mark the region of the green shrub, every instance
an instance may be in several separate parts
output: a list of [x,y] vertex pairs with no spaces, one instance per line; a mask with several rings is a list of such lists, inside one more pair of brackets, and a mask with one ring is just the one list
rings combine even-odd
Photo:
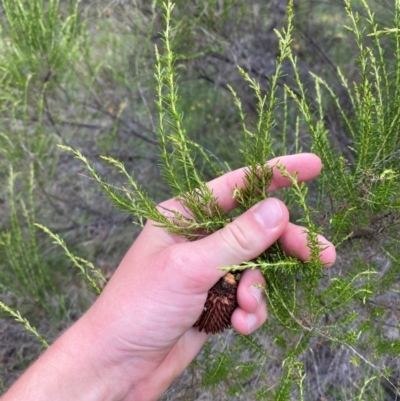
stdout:
[[[331,67],[330,73],[305,71],[301,59],[304,42],[296,35],[303,17],[294,15],[302,9],[289,0],[286,25],[275,30],[280,52],[270,73],[258,74],[259,70],[244,61],[238,70],[241,80],[230,70],[228,77],[233,79],[229,87],[213,71],[217,62],[231,63],[225,52],[227,25],[243,28],[255,15],[242,1],[177,2],[175,10],[170,2],[164,4],[165,22],[161,20],[157,1],[148,6],[136,1],[135,46],[139,46],[138,32],[149,22],[137,70],[128,77],[129,56],[124,56],[121,63],[96,60],[95,49],[82,46],[89,68],[79,67],[94,99],[105,89],[105,102],[93,108],[89,118],[107,126],[105,133],[101,131],[101,150],[112,156],[102,157],[111,164],[108,171],[98,162],[93,168],[89,156],[94,145],[82,136],[75,140],[71,133],[61,142],[80,159],[114,205],[134,218],[138,225],[149,217],[171,232],[196,240],[199,232],[211,233],[227,224],[233,216],[223,212],[205,183],[210,176],[220,175],[231,168],[247,165],[246,190],[234,192],[242,212],[265,197],[272,170],[263,163],[272,157],[304,150],[315,152],[322,158],[324,168],[317,182],[308,187],[276,165],[292,183],[292,188],[279,193],[293,211],[292,217],[306,227],[311,254],[310,261],[304,263],[284,255],[277,245],[254,260],[227,269],[261,268],[268,284],[266,290],[270,314],[268,322],[254,336],[221,337],[208,344],[191,369],[203,378],[198,382],[219,399],[252,398],[273,400],[308,399],[382,399],[383,394],[398,395],[400,337],[398,331],[398,285],[400,261],[398,246],[400,136],[397,129],[400,111],[400,1],[394,1],[392,24],[378,24],[369,1],[345,2],[343,10],[346,18],[346,48],[358,51],[355,74],[348,68]],[[137,155],[154,155],[158,143],[162,176],[169,187],[158,193],[140,184],[145,181],[138,162],[134,176],[114,143],[136,146]],[[177,196],[194,217],[187,219],[177,213],[172,221],[157,210],[155,201],[168,195]],[[317,235],[323,232],[338,248],[339,257],[335,267],[324,271],[320,261]],[[132,131],[126,108],[132,111],[139,102],[135,128],[148,116],[157,135]],[[98,294],[105,277],[92,266],[74,257]],[[217,90],[190,78],[196,63],[206,63],[211,57],[214,62],[199,67],[202,77],[224,88]],[[75,49],[78,29],[75,21],[58,32],[76,38],[58,50]],[[241,145],[231,160],[223,147],[232,140]],[[19,76],[4,75],[10,87],[25,88]],[[119,36],[112,39],[123,49],[122,55],[130,54],[126,43]],[[23,284],[23,272],[14,275],[7,286]],[[155,84],[147,71],[137,73],[155,63]],[[156,86],[156,105],[149,104],[151,85]],[[39,291],[43,290],[39,269],[33,276]],[[212,131],[230,132],[220,140],[213,139]],[[27,55],[38,46],[21,41]],[[339,43],[336,48],[337,63],[344,56]],[[76,81],[66,84],[67,92],[79,86]],[[325,18],[330,10],[322,6],[317,9]],[[153,41],[158,45],[154,57],[149,49]],[[54,127],[64,119],[58,109]],[[163,34],[153,39],[151,35],[162,27]],[[69,252],[60,238],[52,234],[53,238]],[[29,227],[33,227],[33,212],[28,215]],[[54,69],[63,71],[65,64],[54,64]],[[22,264],[17,261],[12,267],[16,273]],[[134,138],[122,135],[126,131],[135,132]],[[34,60],[26,64],[33,70],[37,68]],[[92,42],[105,40],[101,32]],[[61,99],[54,88],[54,102]],[[84,110],[92,99],[87,94]],[[33,242],[36,234],[29,232]],[[50,52],[48,45],[42,52]]]

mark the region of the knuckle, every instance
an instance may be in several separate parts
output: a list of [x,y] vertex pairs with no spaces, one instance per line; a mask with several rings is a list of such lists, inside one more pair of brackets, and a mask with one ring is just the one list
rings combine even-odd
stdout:
[[183,266],[185,262],[182,253],[179,249],[172,246],[164,250],[162,254],[162,258],[159,259],[161,263],[160,264],[160,273],[165,274],[175,274],[183,270],[182,266]]
[[186,247],[176,245],[168,248],[163,251],[161,265],[157,275],[157,280],[160,280],[160,277],[170,277],[174,279],[170,280],[165,280],[166,285],[170,285],[173,292],[188,292],[192,295],[198,293],[200,288],[203,295],[204,293],[203,285],[208,285],[207,279],[208,279],[207,273],[201,274],[193,273],[198,271],[197,266],[201,265],[198,256],[190,251],[188,252]]
[[174,245],[164,250],[162,254],[162,269],[164,273],[176,274],[180,274],[186,272],[188,266],[192,266],[194,264],[193,255],[189,252],[185,251],[185,248],[178,245]]
[[222,240],[237,254],[241,256],[244,260],[251,256],[253,249],[252,242],[249,237],[249,231],[234,222],[225,227],[221,232]]

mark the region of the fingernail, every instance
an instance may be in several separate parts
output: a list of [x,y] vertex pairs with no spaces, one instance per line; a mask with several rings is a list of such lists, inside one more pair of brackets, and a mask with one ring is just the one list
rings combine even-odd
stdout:
[[253,331],[256,326],[257,322],[257,316],[254,314],[248,314],[247,317],[248,331],[249,333]]
[[281,223],[283,214],[282,213],[281,204],[275,199],[271,198],[263,201],[256,206],[253,211],[254,216],[258,222],[268,229],[272,229],[276,227]]
[[252,294],[257,301],[258,305],[260,305],[263,297],[264,291],[264,289],[257,286],[257,288],[255,285],[251,285],[249,289],[250,293]]

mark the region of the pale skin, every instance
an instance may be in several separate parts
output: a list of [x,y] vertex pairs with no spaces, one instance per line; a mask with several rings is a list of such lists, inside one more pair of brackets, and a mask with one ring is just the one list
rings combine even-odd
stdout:
[[[277,199],[269,198],[254,206],[224,228],[194,243],[172,235],[148,222],[126,255],[101,295],[84,316],[62,335],[22,376],[0,400],[5,401],[29,400],[42,401],[61,401],[66,400],[83,401],[146,401],[157,400],[195,357],[209,336],[192,327],[201,313],[209,290],[225,273],[217,268],[253,259],[278,240],[286,253],[306,261],[309,256],[304,229],[289,222],[289,213],[285,205]],[[254,283],[265,285],[265,279],[258,270],[247,270],[242,274],[237,295],[239,306],[233,314],[231,322],[234,329],[245,335],[257,330],[267,320],[267,308],[263,293]],[[228,212],[236,207],[232,194],[235,185],[243,186],[243,170],[235,170],[208,183],[222,208]],[[321,169],[320,159],[311,153],[279,157],[279,162],[291,173],[297,171],[300,182],[316,178]],[[331,243],[321,236],[321,260],[327,268],[335,261],[336,253]],[[275,169],[269,191],[288,186],[289,182]],[[170,209],[179,207],[175,200],[163,202],[163,207]],[[278,159],[268,162],[274,166]]]

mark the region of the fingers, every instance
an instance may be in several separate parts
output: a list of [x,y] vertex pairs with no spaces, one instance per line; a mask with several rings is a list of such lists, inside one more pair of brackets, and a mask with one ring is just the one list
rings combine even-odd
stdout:
[[203,289],[207,289],[226,273],[217,268],[220,267],[239,264],[246,260],[251,260],[259,255],[276,241],[283,233],[288,223],[289,215],[287,208],[281,201],[270,197],[251,208],[222,229],[200,240],[190,243],[178,244],[188,255],[196,255],[197,262],[200,266],[192,266],[202,272],[201,277]]
[[260,270],[256,269],[257,270],[245,270],[242,274],[239,283],[237,294],[237,300],[240,307],[248,312],[253,313],[258,309],[262,302],[265,302],[264,292],[264,288],[266,284],[263,276]]
[[[287,171],[291,174],[297,171],[299,182],[308,181],[318,176],[322,167],[321,161],[319,157],[310,153],[299,154],[277,157],[267,162],[268,165],[273,166],[279,163],[286,167]],[[219,204],[226,213],[232,210],[237,206],[236,200],[231,196],[235,187],[242,188],[245,186],[244,180],[245,168],[242,168],[228,173],[209,182],[208,184]],[[286,178],[282,177],[279,170],[274,167],[272,181],[267,191],[271,192],[279,188],[290,186],[290,181]],[[162,203],[161,207],[172,209],[182,210],[182,206],[174,198]]]
[[[267,309],[264,292],[265,280],[261,272],[258,270],[247,270],[243,272],[238,286],[237,299],[239,305],[232,316],[231,321],[233,327],[240,333],[245,335],[249,334],[260,327],[267,320]],[[304,227],[298,226],[289,222],[279,240],[283,251],[290,256],[296,257],[304,261],[308,260],[310,256],[310,252],[307,243],[307,234]],[[321,248],[320,259],[326,268],[330,267],[335,261],[336,257],[336,251],[333,245],[322,236],[318,236]]]
[[[286,167],[287,171],[291,174],[297,172],[299,181],[301,182],[310,180],[318,176],[322,166],[321,161],[318,156],[310,153],[303,153],[294,155],[284,156],[273,159],[266,163],[272,166],[277,164],[278,162]],[[235,187],[242,188],[245,184],[243,180],[245,172],[245,167],[228,173],[209,182],[208,184],[221,207],[227,212],[233,210],[237,205],[235,200],[232,195]],[[168,246],[184,240],[170,235],[165,231],[161,230],[157,230],[157,244],[155,244],[157,248]],[[272,191],[282,187],[290,186],[290,181],[286,178],[282,177],[279,170],[275,168],[273,171],[273,177],[270,185],[267,191]],[[168,215],[170,210],[176,210],[186,214],[187,212],[177,199],[170,199],[160,204],[159,206],[163,213]],[[145,241],[147,248],[154,246],[154,225],[151,221],[147,223],[143,231],[141,237],[151,238]]]
[[[288,255],[299,259],[306,262],[310,256],[310,251],[307,245],[307,234],[305,228],[291,223],[289,223],[286,227],[279,241],[283,251]],[[333,265],[336,259],[336,251],[332,243],[327,240],[322,236],[319,236],[319,240],[321,249],[320,259],[323,264],[327,268]]]
[[240,280],[238,289],[237,296],[239,306],[232,315],[231,322],[233,327],[240,333],[245,335],[250,333],[259,328],[267,319],[267,308],[264,293],[264,289],[256,286],[253,284],[258,284],[261,286],[265,286],[265,282],[264,278],[259,270],[247,270],[243,272]]
[[[322,167],[321,161],[318,156],[308,153],[299,154],[279,157],[266,162],[272,167],[278,163],[284,165],[290,174],[298,171],[298,180],[301,182],[310,180],[318,176]],[[214,195],[218,200],[219,205],[227,212],[233,210],[237,205],[235,200],[232,196],[233,189],[237,186],[239,188],[243,188],[245,184],[243,180],[245,169],[242,168],[231,172],[215,179],[208,183],[209,187],[212,189]],[[280,171],[274,167],[272,180],[267,192],[271,192],[279,188],[287,187],[291,185],[289,180],[281,176]]]

